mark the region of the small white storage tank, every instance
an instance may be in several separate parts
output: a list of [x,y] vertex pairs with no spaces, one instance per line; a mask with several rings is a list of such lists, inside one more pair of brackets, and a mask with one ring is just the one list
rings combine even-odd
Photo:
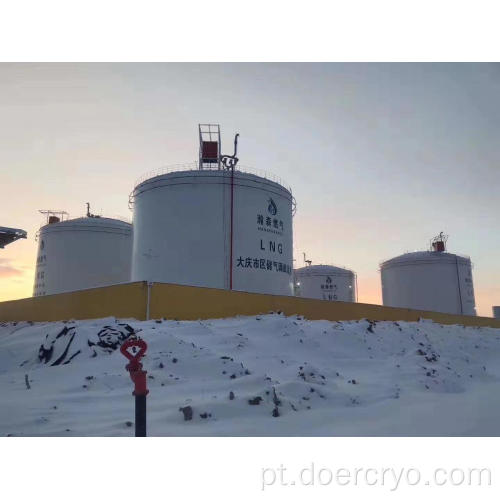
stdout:
[[154,176],[139,183],[132,192],[134,235],[133,240],[132,281],[152,281],[283,295],[291,295],[293,291],[292,278],[292,192],[276,180],[240,170],[220,169],[192,168],[188,170],[179,170]]
[[446,238],[442,233],[432,241],[431,250],[407,253],[383,262],[380,269],[381,273],[383,304],[387,306],[424,310],[463,315],[476,315],[473,283],[472,276],[472,266],[470,258],[446,252],[445,246]]
[[493,313],[493,317],[497,319],[500,319],[500,306],[494,306],[492,307]]
[[33,296],[46,295],[120,283],[129,282],[130,276],[132,245],[132,224],[119,220],[105,217],[91,216],[60,221],[59,217],[51,215],[48,223],[38,231],[38,250]]
[[350,270],[334,266],[326,265],[310,265],[305,267],[294,270],[294,283],[295,295],[300,297],[333,301],[356,302],[356,276],[354,272]]

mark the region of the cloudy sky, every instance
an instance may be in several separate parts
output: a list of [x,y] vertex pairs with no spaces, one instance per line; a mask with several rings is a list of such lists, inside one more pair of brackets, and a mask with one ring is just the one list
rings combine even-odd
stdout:
[[360,302],[381,303],[379,262],[403,252],[427,248],[429,240],[441,230],[450,235],[449,251],[470,255],[474,264],[474,282],[479,314],[491,316],[491,305],[500,305],[500,234],[498,230],[500,171],[500,65],[482,64],[142,64],[0,64],[0,151],[1,225],[26,229],[30,237],[0,251],[0,300],[31,296],[36,254],[35,234],[43,221],[38,209],[64,209],[74,216],[83,215],[88,200],[97,214],[131,216],[126,203],[135,180],[145,172],[166,165],[194,161],[197,156],[197,123],[221,123],[224,149],[231,150],[233,133],[240,132],[239,155],[241,164],[275,173],[291,185],[299,207],[294,222],[294,244],[297,263],[302,262],[302,251],[315,263],[329,263],[349,267],[358,273]]

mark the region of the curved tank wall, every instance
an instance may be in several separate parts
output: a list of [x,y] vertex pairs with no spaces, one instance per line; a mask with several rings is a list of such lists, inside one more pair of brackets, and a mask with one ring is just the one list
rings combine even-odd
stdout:
[[294,270],[294,283],[295,295],[300,297],[324,300],[335,301],[356,302],[355,287],[355,273],[350,270],[328,265],[312,265]]
[[476,315],[471,263],[470,259],[446,252],[424,251],[405,254],[386,261],[381,264],[381,273],[383,304],[389,306],[434,311],[453,314]]
[[500,319],[500,306],[493,306],[492,308],[493,316],[494,318],[499,319]]
[[130,281],[131,256],[132,252],[132,225],[119,220],[102,217],[84,217],[45,225],[40,230],[38,236],[38,248],[33,295],[38,296],[126,282]]
[[[230,171],[220,170],[188,170],[159,175],[137,185],[133,192],[134,214],[133,218],[134,228],[132,267],[132,281],[144,280],[228,289],[231,284],[231,245],[232,249],[232,286],[235,290],[284,295],[292,295],[292,196],[290,191],[279,184],[256,175],[235,170],[232,185]],[[231,193],[233,189],[233,230],[231,239]]]

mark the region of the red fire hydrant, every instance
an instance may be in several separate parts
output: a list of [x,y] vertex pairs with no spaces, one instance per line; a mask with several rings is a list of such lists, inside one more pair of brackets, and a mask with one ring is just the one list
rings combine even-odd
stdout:
[[134,390],[132,394],[135,396],[135,437],[146,437],[146,396],[149,392],[147,388],[147,378],[146,380],[147,371],[142,370],[141,358],[145,355],[147,349],[147,345],[145,341],[133,335],[128,338],[120,347],[120,351],[130,362],[125,366],[134,384]]

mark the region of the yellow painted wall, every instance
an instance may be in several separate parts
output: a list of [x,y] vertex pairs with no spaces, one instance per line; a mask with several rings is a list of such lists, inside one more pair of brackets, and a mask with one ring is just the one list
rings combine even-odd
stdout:
[[78,291],[3,302],[0,302],[0,321],[52,321],[74,319],[86,319],[113,316],[124,318],[146,319],[147,285],[143,282],[132,283],[96,288]]
[[322,319],[335,321],[364,319],[399,321],[416,321],[421,317],[445,324],[460,324],[474,326],[488,326],[500,328],[500,321],[492,318],[453,315],[356,303],[320,301],[320,300],[260,294],[156,283],[151,288],[150,318],[160,318],[189,320],[230,317],[238,315],[250,315],[263,314],[273,311],[281,311],[287,315],[299,314],[308,319]]
[[[187,320],[230,317],[240,315],[254,315],[280,311],[287,315],[298,314],[308,319],[322,319],[335,321],[365,319],[395,321],[417,321],[420,317],[444,324],[459,324],[471,326],[487,326],[500,328],[500,320],[484,317],[462,316],[357,303],[332,302],[309,299],[240,292],[170,284],[154,283],[150,289],[150,301],[149,306],[150,318],[161,318]],[[50,321],[74,319],[86,319],[112,316],[124,318],[146,319],[148,287],[144,281],[47,296],[36,297],[0,303],[0,321]]]

